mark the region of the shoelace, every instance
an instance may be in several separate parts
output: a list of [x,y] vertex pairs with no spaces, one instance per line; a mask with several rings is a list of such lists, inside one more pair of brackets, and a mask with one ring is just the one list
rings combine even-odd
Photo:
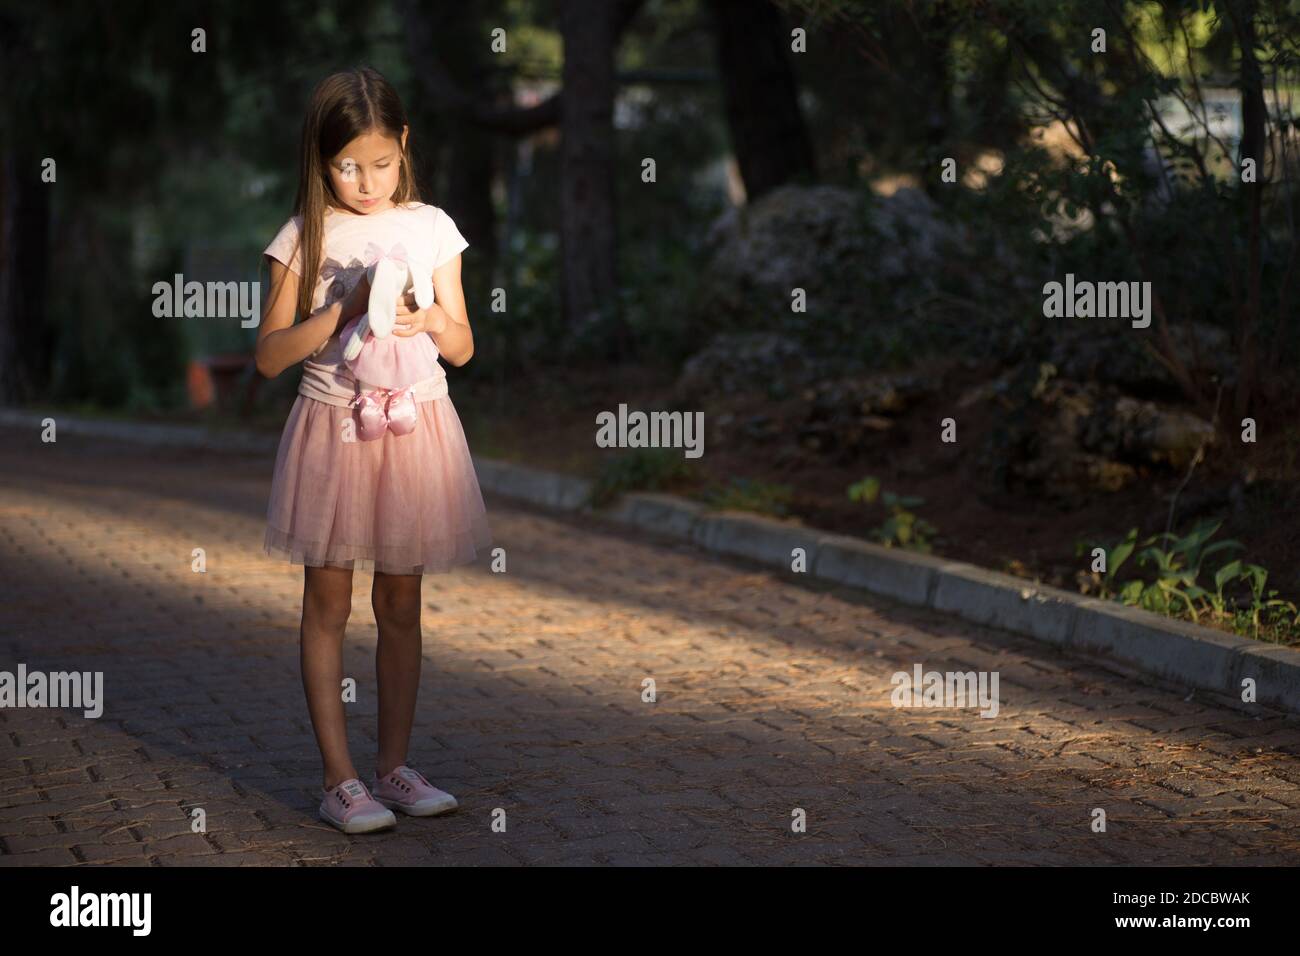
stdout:
[[384,779],[408,792],[414,790],[407,781],[419,781],[426,786],[433,787],[421,773],[404,765],[386,775]]

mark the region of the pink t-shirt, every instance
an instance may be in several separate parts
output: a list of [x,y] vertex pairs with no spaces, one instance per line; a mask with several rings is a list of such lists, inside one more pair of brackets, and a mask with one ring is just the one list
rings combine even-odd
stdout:
[[[435,270],[469,247],[450,216],[438,207],[420,203],[412,203],[369,215],[358,215],[327,208],[324,218],[324,237],[321,264],[312,299],[313,312],[346,296],[364,273],[367,247],[373,243],[387,252],[400,242],[412,258],[431,263]],[[341,339],[336,333],[304,361],[299,394],[335,405],[348,405],[358,392],[358,383],[343,360]],[[301,217],[294,216],[282,227],[264,252],[301,276],[302,254],[297,248]],[[421,401],[447,394],[445,372],[439,364],[437,376],[412,388],[416,400]]]

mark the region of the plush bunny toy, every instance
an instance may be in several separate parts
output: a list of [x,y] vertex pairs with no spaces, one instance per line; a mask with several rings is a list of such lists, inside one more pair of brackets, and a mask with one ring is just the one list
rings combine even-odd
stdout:
[[409,258],[400,243],[386,253],[379,247],[371,243],[367,248],[366,259],[371,286],[367,312],[351,320],[341,332],[344,360],[359,382],[370,388],[357,395],[352,404],[360,407],[361,439],[370,440],[382,437],[386,429],[403,436],[413,430],[418,419],[410,386],[436,375],[438,351],[429,335],[393,336],[398,299],[410,288],[414,291],[417,306],[423,310],[433,304],[432,269]]

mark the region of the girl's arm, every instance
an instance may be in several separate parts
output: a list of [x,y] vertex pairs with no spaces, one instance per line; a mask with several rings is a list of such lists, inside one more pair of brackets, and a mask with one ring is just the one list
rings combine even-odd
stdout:
[[369,283],[365,274],[345,298],[315,311],[301,322],[295,323],[299,276],[277,260],[268,256],[271,272],[271,291],[259,329],[255,352],[255,361],[258,372],[267,378],[273,378],[285,369],[306,359],[355,316],[365,311],[368,306]]
[[474,351],[472,331],[469,324],[461,280],[461,257],[459,253],[434,271],[433,279],[436,301],[430,308],[430,325],[436,325],[438,317],[444,319],[444,329],[439,332],[430,332],[441,356],[454,366],[462,366],[468,362]]

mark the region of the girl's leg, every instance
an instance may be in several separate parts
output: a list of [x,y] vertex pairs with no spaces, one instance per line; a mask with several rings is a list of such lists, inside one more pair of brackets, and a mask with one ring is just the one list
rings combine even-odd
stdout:
[[422,660],[421,613],[421,574],[393,575],[375,572],[372,593],[372,603],[378,627],[378,643],[376,660],[379,700],[379,751],[376,772],[382,777],[406,762],[419,684]]
[[350,616],[353,572],[349,568],[305,567],[302,624],[300,632],[300,653],[302,676],[310,716],[322,756],[325,788],[329,788],[358,775],[349,755],[341,690],[343,675],[342,648],[347,620]]

